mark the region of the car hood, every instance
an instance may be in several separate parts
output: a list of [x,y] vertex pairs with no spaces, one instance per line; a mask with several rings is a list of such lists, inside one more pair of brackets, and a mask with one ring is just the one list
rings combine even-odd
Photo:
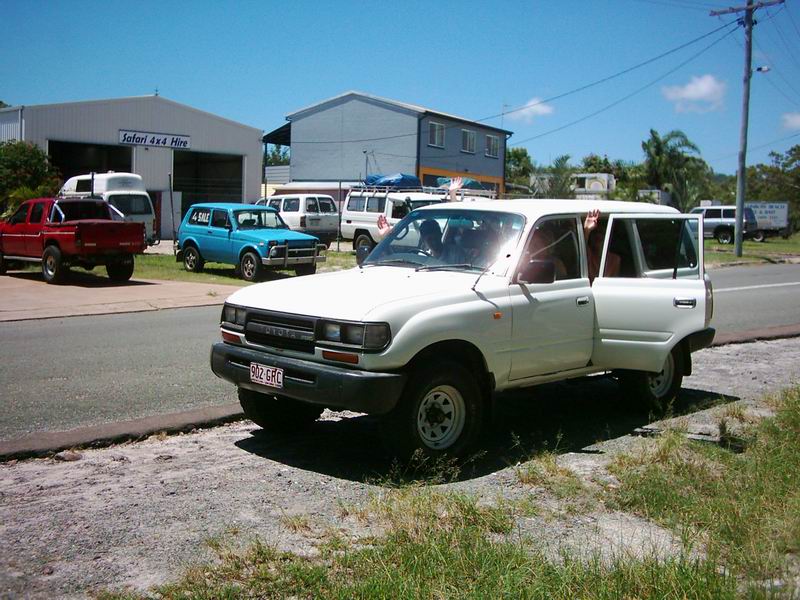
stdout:
[[354,321],[369,320],[369,314],[384,305],[395,302],[404,303],[427,296],[453,295],[467,292],[477,277],[477,273],[434,271],[424,271],[416,272],[412,269],[397,267],[368,267],[301,277],[293,277],[242,288],[227,299],[229,303],[265,310],[302,315]]
[[242,241],[257,242],[263,241],[267,242],[273,240],[279,243],[286,241],[291,245],[297,244],[301,242],[317,242],[316,237],[288,229],[261,229],[257,230],[237,230],[237,238]]

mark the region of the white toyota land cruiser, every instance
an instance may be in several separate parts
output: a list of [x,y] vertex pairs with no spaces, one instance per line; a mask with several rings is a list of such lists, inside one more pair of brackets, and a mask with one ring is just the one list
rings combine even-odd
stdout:
[[[702,220],[667,207],[643,203],[563,200],[500,200],[475,203],[441,204],[418,209],[403,218],[371,253],[359,251],[359,268],[264,283],[239,290],[228,299],[222,311],[221,341],[212,347],[211,364],[215,374],[237,385],[244,414],[262,427],[286,428],[314,421],[325,407],[380,414],[391,449],[404,456],[418,449],[428,454],[460,454],[476,439],[495,392],[603,372],[613,372],[628,395],[645,406],[669,402],[678,392],[684,375],[691,374],[691,353],[712,343],[712,288],[703,266]],[[602,212],[597,226],[585,228],[585,215],[596,208]]]

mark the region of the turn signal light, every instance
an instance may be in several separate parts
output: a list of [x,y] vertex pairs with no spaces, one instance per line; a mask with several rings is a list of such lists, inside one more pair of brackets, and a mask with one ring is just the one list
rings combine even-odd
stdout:
[[221,336],[223,341],[228,343],[237,344],[241,344],[241,336],[221,329]]
[[323,350],[322,355],[324,359],[330,360],[352,364],[358,364],[359,358],[357,354],[346,353]]

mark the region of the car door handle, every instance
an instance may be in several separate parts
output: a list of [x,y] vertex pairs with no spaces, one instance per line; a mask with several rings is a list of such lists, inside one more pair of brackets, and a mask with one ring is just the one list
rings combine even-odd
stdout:
[[698,301],[694,298],[682,298],[674,297],[673,303],[676,308],[695,308]]
[[589,297],[587,296],[584,296],[576,298],[576,302],[577,306],[584,306],[589,304]]

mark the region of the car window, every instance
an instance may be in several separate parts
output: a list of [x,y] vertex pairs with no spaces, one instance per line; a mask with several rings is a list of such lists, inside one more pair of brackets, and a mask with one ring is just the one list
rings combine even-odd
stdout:
[[407,215],[410,211],[408,204],[404,201],[398,201],[396,202],[392,202],[392,207],[391,218],[401,219]]
[[275,200],[271,200],[269,201],[269,205],[270,207],[276,209],[274,210],[280,211],[281,209],[281,200],[277,199]]
[[367,212],[380,213],[384,212],[386,203],[386,197],[370,197],[367,202],[366,210]]
[[723,209],[723,218],[730,219],[734,219],[735,217],[735,209],[731,208],[729,209]]
[[152,215],[151,204],[149,198],[143,194],[131,195],[125,195],[117,194],[108,196],[109,203],[125,215]]
[[328,198],[320,197],[318,201],[320,213],[334,214],[337,212],[336,207],[332,199]]
[[9,220],[9,224],[17,224],[24,223],[26,219],[29,209],[29,205],[23,205],[15,212]]
[[276,212],[269,210],[256,210],[245,210],[235,211],[234,216],[238,229],[265,229],[286,228],[284,223]]
[[288,198],[283,201],[283,212],[299,212],[299,198]]
[[559,218],[543,219],[536,224],[527,244],[522,259],[523,263],[533,260],[553,261],[555,268],[556,280],[576,279],[581,277],[581,272],[577,220],[573,218]]
[[707,209],[704,215],[704,219],[717,219],[721,218],[721,210],[719,209]]
[[39,202],[33,205],[29,219],[29,223],[33,224],[37,224],[41,223],[44,210],[44,203]]
[[228,212],[229,211],[220,209],[214,209],[212,215],[211,227],[225,228],[229,225]]
[[109,210],[107,204],[103,201],[70,201],[66,202],[60,202],[58,205],[63,215],[63,221],[72,221],[86,219],[90,219],[109,220]]
[[305,205],[305,209],[306,213],[318,213],[319,211],[316,198],[306,198]]
[[189,224],[196,225],[208,225],[210,222],[210,217],[211,213],[210,209],[206,208],[195,208],[192,213],[188,221]]
[[362,196],[357,196],[355,197],[351,197],[348,199],[347,208],[348,211],[363,211],[365,206],[365,198]]

